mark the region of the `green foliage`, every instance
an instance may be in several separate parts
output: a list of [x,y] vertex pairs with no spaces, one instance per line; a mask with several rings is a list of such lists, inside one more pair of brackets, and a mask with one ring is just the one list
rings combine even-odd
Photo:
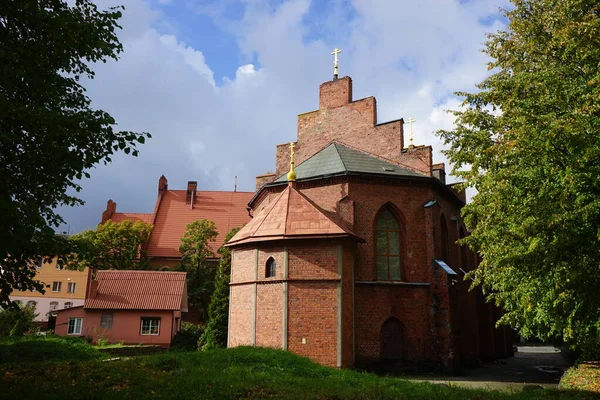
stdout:
[[466,389],[451,385],[443,386],[326,367],[318,365],[305,358],[279,350],[251,347],[242,347],[233,349],[198,352],[166,353],[110,362],[71,362],[34,364],[28,363],[0,367],[0,393],[10,393],[10,398],[29,399],[66,399],[100,398],[121,399],[154,399],[159,398],[188,399],[192,398],[213,399],[341,399],[369,400],[416,399],[481,400],[569,400],[598,398],[594,394],[574,391],[559,391],[551,389],[505,393],[499,391]]
[[0,339],[0,364],[6,364],[25,363],[47,361],[66,361],[77,360],[82,361],[103,359],[104,355],[81,338],[71,337],[61,337],[50,335],[52,336],[27,336],[18,338],[14,337]]
[[188,300],[191,307],[197,307],[202,311],[206,312],[209,300],[214,288],[215,263],[207,261],[208,259],[216,257],[210,247],[210,242],[215,242],[218,234],[215,224],[211,221],[202,219],[195,221],[187,225],[179,250],[182,256],[179,267],[179,270],[187,272],[188,296]]
[[21,336],[29,331],[34,332],[38,330],[38,326],[34,323],[34,319],[38,314],[35,313],[35,308],[30,306],[23,306],[16,304],[12,304],[4,309],[0,309],[0,337],[9,336]]
[[[219,250],[221,257],[215,278],[215,289],[211,298],[208,311],[209,319],[205,332],[200,338],[198,342],[198,349],[203,351],[227,346],[228,326],[229,300],[229,286],[231,271],[231,251],[228,247],[222,246]],[[240,228],[235,228],[228,233],[225,240],[225,244],[238,232]]]
[[196,350],[198,341],[204,331],[203,325],[193,323],[185,321],[181,322],[181,328],[179,332],[175,335],[172,341],[170,350],[180,351],[181,350],[187,351],[190,350]]
[[41,291],[41,286],[32,282],[36,271],[30,267],[39,256],[50,259],[65,252],[66,240],[54,234],[54,228],[65,222],[55,210],[60,206],[74,206],[84,202],[68,193],[80,191],[79,179],[89,176],[88,170],[98,164],[110,162],[113,154],[122,151],[127,154],[137,155],[136,145],[145,142],[149,134],[114,130],[116,122],[107,112],[93,109],[80,82],[94,78],[93,63],[117,58],[123,49],[117,37],[122,6],[101,10],[90,0],[71,2],[59,0],[2,0],[0,4],[0,112],[0,208],[0,256],[3,272],[0,276],[0,304],[8,304],[10,291],[36,288]]
[[495,73],[478,85],[480,92],[475,94],[458,93],[466,98],[461,110],[452,112],[457,117],[455,130],[438,132],[450,147],[446,153],[454,167],[453,173],[479,192],[463,210],[464,219],[473,233],[463,241],[482,255],[482,262],[473,275],[491,299],[507,311],[500,322],[515,326],[524,337],[536,336],[541,339],[562,338],[584,352],[584,357],[600,357],[600,297],[597,293],[600,282],[600,102],[600,12],[597,0],[513,0],[514,9],[505,13],[510,22],[509,29],[490,35],[485,50],[492,59],[488,67]]
[[98,269],[147,269],[146,255],[143,246],[148,241],[153,225],[140,221],[134,222],[128,220],[118,223],[109,220],[92,230],[88,230],[70,237],[74,251],[65,257],[67,268],[83,270],[86,266]]

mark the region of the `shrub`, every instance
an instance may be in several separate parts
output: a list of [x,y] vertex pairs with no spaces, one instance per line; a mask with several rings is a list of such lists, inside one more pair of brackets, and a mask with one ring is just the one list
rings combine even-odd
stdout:
[[204,332],[204,328],[202,325],[189,322],[183,321],[181,325],[181,330],[177,333],[173,339],[171,349],[176,350],[195,350],[199,339]]
[[38,330],[37,326],[34,322],[34,320],[37,315],[34,308],[29,306],[22,306],[18,304],[13,304],[6,308],[1,310],[0,311],[0,337],[7,336],[21,336],[25,333],[30,331],[33,332]]

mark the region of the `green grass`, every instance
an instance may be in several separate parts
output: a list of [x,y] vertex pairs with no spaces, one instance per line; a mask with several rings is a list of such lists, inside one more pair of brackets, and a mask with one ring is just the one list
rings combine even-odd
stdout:
[[127,399],[339,399],[475,399],[480,400],[503,399],[595,399],[597,395],[583,392],[546,390],[511,393],[494,392],[411,382],[401,379],[323,367],[297,355],[277,350],[249,347],[205,352],[166,353],[121,361],[100,361],[25,364],[13,365],[9,368],[0,367],[0,393],[11,399]]
[[82,339],[73,337],[43,336],[36,337],[30,336],[25,337],[10,337],[0,339],[0,365],[15,363],[26,363],[52,361],[80,361],[97,360],[107,357]]

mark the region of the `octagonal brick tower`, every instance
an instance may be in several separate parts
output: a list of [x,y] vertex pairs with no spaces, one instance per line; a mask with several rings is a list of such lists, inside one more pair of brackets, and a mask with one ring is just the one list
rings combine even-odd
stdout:
[[253,345],[286,349],[308,357],[324,365],[342,367],[351,366],[354,360],[352,329],[352,278],[354,246],[360,239],[333,215],[324,211],[296,189],[293,181],[265,208],[257,212],[252,221],[240,230],[228,244],[232,249],[232,270],[230,288],[230,308],[228,346]]

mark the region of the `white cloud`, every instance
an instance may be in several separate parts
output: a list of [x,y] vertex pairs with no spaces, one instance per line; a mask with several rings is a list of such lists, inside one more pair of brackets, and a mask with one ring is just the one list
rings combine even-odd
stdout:
[[162,35],[159,39],[162,44],[173,49],[178,53],[183,56],[183,61],[195,71],[206,78],[211,85],[215,87],[215,83],[212,70],[206,65],[203,53],[185,45],[183,42],[178,42],[174,35]]
[[331,48],[341,46],[340,74],[354,77],[354,98],[377,96],[379,121],[415,117],[415,144],[432,144],[435,150],[434,162],[446,161],[439,151],[443,145],[433,133],[436,129],[451,127],[453,118],[442,111],[457,107],[460,101],[450,95],[455,90],[472,90],[486,75],[486,57],[481,52],[486,32],[499,26],[485,27],[478,22],[498,7],[487,1],[458,2],[431,0],[415,2],[392,0],[357,0],[353,2],[356,17],[337,31],[335,26],[324,30],[339,34],[322,36],[312,31],[329,23],[344,23],[344,10],[338,5],[314,26],[306,23],[310,6],[309,0],[289,0],[274,8],[267,0],[245,1],[245,14],[241,21],[228,21],[221,7],[206,6],[201,9],[213,17],[215,22],[235,35],[245,63],[240,63],[233,79],[225,78],[220,86],[216,85],[211,60],[205,60],[203,50],[182,42],[175,29],[166,34],[159,33],[155,27],[178,25],[152,6],[140,0],[128,0],[122,23],[124,30],[120,37],[125,49],[120,61],[97,65],[97,78],[86,85],[94,106],[110,112],[119,123],[119,129],[151,132],[154,138],[140,148],[140,158],[118,155],[110,166],[95,168],[91,181],[85,181],[82,196],[89,204],[83,207],[62,212],[77,230],[97,224],[107,199],[113,198],[121,211],[151,212],[158,176],[166,174],[171,188],[184,188],[187,180],[197,180],[201,189],[232,190],[236,174],[239,190],[254,190],[254,176],[273,169],[275,145],[295,139],[297,114],[318,108],[318,85],[332,76]]

